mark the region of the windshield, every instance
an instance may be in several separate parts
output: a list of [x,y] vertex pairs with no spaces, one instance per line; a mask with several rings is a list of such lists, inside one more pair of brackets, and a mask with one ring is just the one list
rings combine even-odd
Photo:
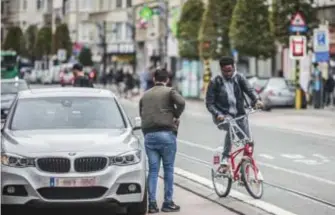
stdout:
[[8,66],[15,66],[16,64],[16,56],[14,55],[4,55],[6,56],[1,56],[1,67]]
[[270,79],[259,79],[252,85],[256,88],[261,89],[265,87],[269,80]]
[[126,127],[124,119],[118,105],[114,99],[110,98],[80,97],[52,97],[50,98],[36,98],[22,99],[18,101],[10,127],[13,130],[33,130],[56,129],[120,129]]
[[269,85],[271,88],[280,89],[284,89],[288,87],[285,79],[281,78],[273,78],[269,80]]
[[1,94],[16,94],[20,91],[29,89],[28,88],[27,83],[19,81],[21,82],[1,82]]

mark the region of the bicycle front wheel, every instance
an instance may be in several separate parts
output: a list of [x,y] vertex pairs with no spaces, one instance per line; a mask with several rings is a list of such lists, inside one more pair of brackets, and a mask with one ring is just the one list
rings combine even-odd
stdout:
[[216,193],[219,197],[225,197],[229,195],[231,188],[232,184],[232,180],[229,176],[218,173],[213,169],[212,170],[212,177],[213,187]]
[[246,188],[246,189],[251,196],[256,199],[260,199],[262,197],[263,193],[263,181],[258,179],[258,177],[256,180],[256,175],[258,174],[257,169],[252,163],[250,160],[244,160],[241,166],[242,181],[243,181]]

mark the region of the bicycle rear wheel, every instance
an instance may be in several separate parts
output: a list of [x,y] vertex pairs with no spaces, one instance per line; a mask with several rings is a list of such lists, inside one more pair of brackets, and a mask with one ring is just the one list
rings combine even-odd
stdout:
[[[213,186],[216,193],[219,197],[225,197],[229,195],[231,188],[232,184],[232,180],[229,176],[218,173],[213,169],[211,170]],[[220,181],[226,182],[226,185],[222,184],[223,183],[218,183],[217,180],[222,180]]]
[[[255,172],[257,168],[253,166],[252,162],[249,160],[244,160],[241,166],[242,181],[243,181],[247,191],[252,197],[256,199],[260,199],[262,197],[263,193],[263,181],[258,179],[256,180],[255,174],[256,176],[258,173],[259,172]],[[256,190],[253,189],[256,188]]]

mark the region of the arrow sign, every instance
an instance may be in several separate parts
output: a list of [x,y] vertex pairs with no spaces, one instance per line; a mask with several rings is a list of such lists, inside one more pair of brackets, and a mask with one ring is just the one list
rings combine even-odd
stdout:
[[307,28],[306,23],[304,18],[300,12],[296,12],[291,20],[289,29],[291,33],[304,32],[308,31],[307,30]]

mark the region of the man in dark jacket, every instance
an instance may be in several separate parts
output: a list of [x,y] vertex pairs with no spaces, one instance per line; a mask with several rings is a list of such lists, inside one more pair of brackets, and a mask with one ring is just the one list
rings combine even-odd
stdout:
[[179,211],[180,207],[173,202],[173,188],[174,166],[176,151],[176,135],[178,127],[179,119],[185,107],[185,101],[183,97],[172,88],[166,86],[169,80],[169,73],[164,69],[155,71],[153,80],[155,84],[152,88],[145,92],[140,101],[139,107],[140,115],[142,119],[142,129],[145,139],[145,146],[149,164],[148,186],[149,200],[149,213],[157,213],[159,210],[156,201],[156,192],[159,169],[161,160],[163,161],[164,175],[164,185],[165,189],[164,202],[162,206],[162,211],[167,212],[172,212]]
[[83,72],[83,68],[82,65],[78,64],[76,64],[73,66],[74,80],[73,87],[84,87],[93,88],[93,84],[90,78]]
[[[230,57],[223,57],[220,61],[221,74],[213,78],[209,83],[206,95],[206,106],[209,112],[212,114],[214,122],[217,124],[228,118],[233,118],[241,116],[245,114],[245,107],[244,103],[245,101],[244,92],[252,100],[252,104],[259,108],[263,106],[256,93],[249,83],[245,77],[238,73],[235,69],[235,65],[234,60]],[[227,167],[229,155],[231,148],[230,132],[228,132],[225,139],[224,150],[222,155],[221,166],[223,167]],[[237,122],[241,129],[249,136],[248,122],[244,119]],[[228,131],[228,127],[226,124],[223,128],[220,128]],[[227,168],[221,168],[226,170]]]

